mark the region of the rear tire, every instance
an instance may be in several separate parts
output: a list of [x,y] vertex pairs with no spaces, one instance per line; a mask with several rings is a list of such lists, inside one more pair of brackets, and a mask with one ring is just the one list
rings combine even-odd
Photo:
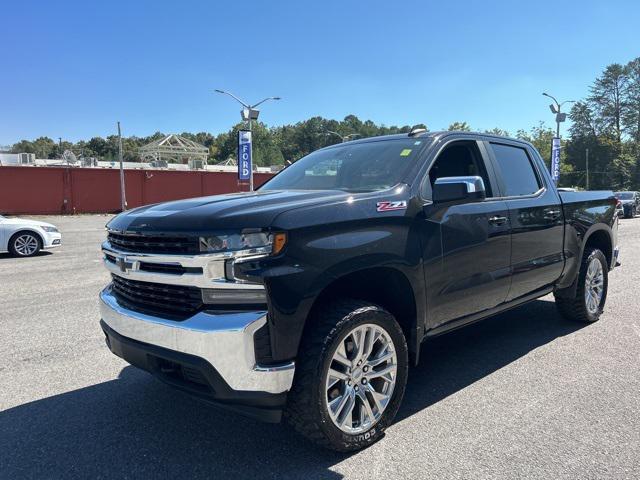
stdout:
[[368,302],[353,300],[339,300],[318,309],[309,320],[309,326],[301,342],[294,381],[289,397],[285,417],[290,425],[301,434],[318,445],[341,452],[360,450],[372,444],[383,437],[385,429],[393,422],[403,397],[408,375],[408,349],[402,329],[392,315],[380,307]]
[[585,251],[578,276],[578,282],[575,297],[571,298],[555,295],[556,305],[562,316],[570,320],[586,323],[592,323],[598,320],[603,311],[606,300],[608,287],[608,266],[606,258],[598,248],[590,248]]
[[37,234],[30,232],[19,232],[12,236],[9,242],[9,250],[12,255],[20,257],[30,257],[36,255],[42,247],[42,242]]

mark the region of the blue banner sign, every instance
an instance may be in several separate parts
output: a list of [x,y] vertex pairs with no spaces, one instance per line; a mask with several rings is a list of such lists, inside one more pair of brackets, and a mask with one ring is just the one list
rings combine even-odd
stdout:
[[560,171],[560,154],[561,146],[559,138],[553,138],[552,148],[551,163],[551,175],[554,182],[557,185],[559,179]]
[[251,131],[243,130],[238,131],[238,176],[240,181],[249,181],[251,177],[252,167],[252,140]]

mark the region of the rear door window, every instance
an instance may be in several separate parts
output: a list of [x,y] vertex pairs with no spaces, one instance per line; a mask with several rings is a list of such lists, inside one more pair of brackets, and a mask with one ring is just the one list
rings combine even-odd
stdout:
[[517,147],[503,144],[490,143],[503,180],[505,189],[504,196],[522,196],[534,194],[539,191],[542,185],[532,162],[524,148]]

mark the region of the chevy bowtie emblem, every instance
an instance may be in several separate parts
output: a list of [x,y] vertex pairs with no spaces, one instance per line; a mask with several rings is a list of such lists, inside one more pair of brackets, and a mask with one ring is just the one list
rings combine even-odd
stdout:
[[127,262],[126,258],[124,257],[117,257],[116,260],[116,265],[120,270],[121,272],[125,273],[133,267],[133,263],[131,262]]

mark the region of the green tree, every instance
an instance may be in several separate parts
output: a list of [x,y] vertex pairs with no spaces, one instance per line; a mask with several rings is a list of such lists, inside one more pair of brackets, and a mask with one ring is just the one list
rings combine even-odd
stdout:
[[551,158],[552,141],[555,136],[554,130],[541,121],[537,126],[533,127],[529,131],[519,130],[516,134],[517,138],[530,142],[538,151],[544,160],[548,167],[550,166]]
[[485,130],[485,133],[494,135],[508,137],[510,136],[508,131],[498,128],[494,128],[490,130]]
[[591,92],[588,101],[591,107],[603,122],[606,128],[612,132],[618,143],[622,142],[622,120],[626,113],[625,97],[627,93],[628,84],[627,69],[623,66],[616,63],[608,66],[602,74],[595,81],[591,88]]
[[449,131],[462,131],[467,132],[471,131],[471,129],[470,125],[466,122],[454,122],[446,129]]

